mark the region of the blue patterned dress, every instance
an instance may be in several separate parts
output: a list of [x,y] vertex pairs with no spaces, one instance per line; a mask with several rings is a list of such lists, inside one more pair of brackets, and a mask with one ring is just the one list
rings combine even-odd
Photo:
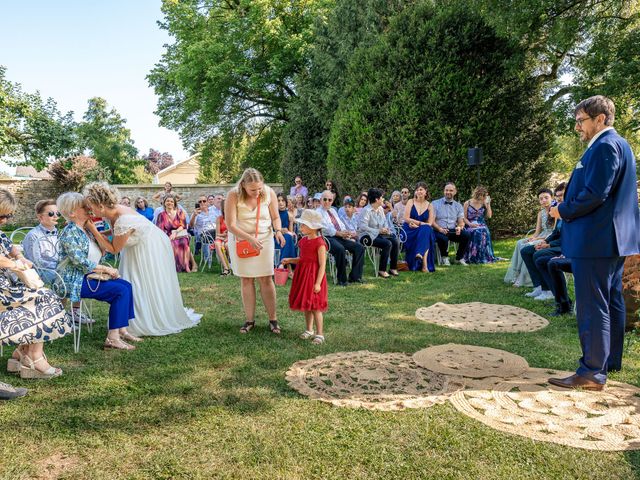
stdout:
[[[417,228],[412,228],[405,222],[403,225],[403,229],[406,235],[406,240],[404,244],[405,252],[405,258],[410,271],[422,270],[423,260],[415,255],[426,255],[427,267],[429,272],[435,272],[435,249],[436,245],[435,236],[433,229],[430,225],[421,225]],[[427,222],[429,218],[429,210],[428,208],[419,216],[417,210],[413,204],[410,214],[410,218],[422,222]]]
[[[18,345],[40,343],[62,337],[71,332],[72,328],[70,321],[65,315],[65,311],[59,298],[48,288],[30,289],[17,279],[9,269],[0,269],[0,343],[8,345]],[[0,254],[7,257],[13,246],[11,242],[4,233],[0,231]]]
[[496,261],[493,250],[489,231],[484,216],[487,209],[483,206],[477,209],[469,203],[467,209],[467,219],[471,222],[476,222],[479,226],[475,227],[466,226],[465,228],[471,235],[471,239],[464,257],[465,261],[469,263],[479,264],[492,263]]

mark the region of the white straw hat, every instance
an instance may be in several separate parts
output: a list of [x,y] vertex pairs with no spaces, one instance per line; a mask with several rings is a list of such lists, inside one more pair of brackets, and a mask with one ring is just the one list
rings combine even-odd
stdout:
[[322,215],[318,211],[310,209],[305,209],[302,213],[300,218],[296,219],[296,222],[303,224],[312,229],[321,229],[324,227],[322,219]]

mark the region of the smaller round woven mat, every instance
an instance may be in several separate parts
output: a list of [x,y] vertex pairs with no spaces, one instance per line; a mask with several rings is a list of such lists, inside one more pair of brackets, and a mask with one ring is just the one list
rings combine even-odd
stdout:
[[407,408],[425,408],[445,401],[449,395],[463,387],[462,378],[447,376],[422,368],[415,363],[409,355],[398,353],[381,353],[365,351],[340,352],[297,362],[287,371],[286,378],[290,386],[305,396],[338,406],[376,410],[401,410]]
[[573,372],[561,372],[544,369],[529,369],[523,377],[505,380],[490,390],[467,390],[458,392],[450,397],[450,401],[457,410],[497,430],[537,440],[592,450],[627,450],[640,449],[640,388],[616,382],[608,382],[604,392],[592,392],[555,388],[546,383],[549,376],[564,378]]
[[523,373],[528,369],[528,363],[524,358],[505,351],[491,348],[471,345],[445,344],[426,348],[415,353],[412,358],[417,364],[432,371],[448,375],[456,375],[474,378],[497,377],[505,378],[514,377]]
[[495,333],[530,332],[544,328],[549,324],[546,319],[528,310],[510,305],[489,304],[478,302],[455,304],[436,303],[432,306],[419,308],[415,313],[417,319],[430,323],[459,330]]

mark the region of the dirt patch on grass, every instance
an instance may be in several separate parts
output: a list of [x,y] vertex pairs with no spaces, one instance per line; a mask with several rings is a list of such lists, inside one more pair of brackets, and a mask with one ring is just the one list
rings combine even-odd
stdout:
[[72,456],[60,453],[57,453],[37,462],[38,472],[33,478],[37,480],[55,480],[61,478],[62,475],[66,475],[71,471],[76,468],[79,462],[77,458]]

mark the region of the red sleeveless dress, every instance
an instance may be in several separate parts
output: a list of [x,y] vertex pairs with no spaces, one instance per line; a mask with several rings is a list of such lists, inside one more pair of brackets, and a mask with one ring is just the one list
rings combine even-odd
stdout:
[[323,237],[320,236],[314,239],[303,238],[299,241],[298,245],[300,253],[299,257],[299,261],[295,269],[291,289],[289,295],[289,305],[292,310],[305,311],[320,311],[325,312],[328,307],[328,293],[326,275],[322,278],[320,293],[314,293],[314,286],[319,268],[318,259],[318,250],[321,246],[326,248],[326,244]]

